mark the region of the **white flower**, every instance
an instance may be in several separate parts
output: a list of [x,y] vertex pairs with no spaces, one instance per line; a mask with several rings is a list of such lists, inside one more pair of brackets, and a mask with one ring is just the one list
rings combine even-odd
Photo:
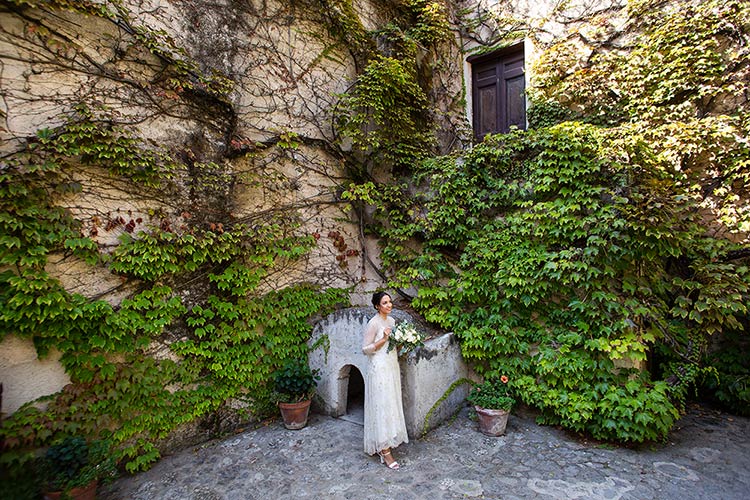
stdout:
[[400,322],[395,328],[390,337],[388,351],[392,348],[397,348],[400,355],[402,355],[410,351],[419,346],[424,345],[424,335],[412,324],[408,322]]

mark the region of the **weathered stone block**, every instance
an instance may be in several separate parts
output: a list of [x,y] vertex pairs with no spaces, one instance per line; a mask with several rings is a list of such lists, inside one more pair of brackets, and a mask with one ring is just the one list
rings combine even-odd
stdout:
[[[350,381],[353,367],[362,374],[363,379],[367,379],[368,361],[366,355],[362,353],[362,340],[365,327],[368,321],[375,313],[374,308],[358,307],[338,311],[328,316],[316,324],[309,344],[319,346],[311,352],[309,360],[311,368],[320,370],[321,379],[318,385],[315,409],[321,413],[337,417],[347,414]],[[407,430],[411,437],[418,437],[425,426],[425,420],[429,413],[455,381],[467,377],[468,370],[461,356],[460,348],[453,334],[446,334],[427,340],[425,345],[400,358],[402,393]],[[430,417],[427,429],[434,427],[454,413],[465,399],[469,387],[459,387],[435,407]],[[408,313],[395,309],[391,315],[397,320],[414,320]]]

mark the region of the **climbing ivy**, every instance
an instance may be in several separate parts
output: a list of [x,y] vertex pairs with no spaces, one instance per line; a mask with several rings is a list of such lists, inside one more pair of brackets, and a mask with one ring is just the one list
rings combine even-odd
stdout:
[[[54,347],[73,383],[62,392],[46,398],[46,412],[30,403],[3,422],[2,435],[7,449],[2,461],[8,465],[28,458],[27,449],[50,443],[61,435],[77,434],[112,438],[129,471],[145,468],[159,457],[158,442],[179,426],[210,415],[234,400],[245,401],[247,418],[264,416],[270,410],[269,374],[287,359],[304,357],[312,328],[308,318],[331,310],[347,300],[343,289],[320,290],[304,283],[277,290],[266,287],[267,275],[307,254],[317,240],[309,235],[298,235],[293,217],[276,217],[271,222],[252,225],[225,223],[172,226],[162,212],[154,224],[138,223],[141,230],[114,222],[99,230],[121,229],[121,242],[110,252],[103,254],[94,239],[84,235],[82,222],[57,204],[84,188],[72,173],[81,166],[103,169],[114,179],[126,179],[134,189],[161,188],[167,194],[182,167],[167,154],[149,149],[123,129],[98,120],[93,112],[81,106],[66,125],[54,130],[42,129],[0,174],[0,222],[2,229],[0,260],[5,267],[0,276],[0,332],[32,339],[41,356]],[[139,283],[137,291],[117,304],[70,293],[46,270],[50,257],[58,252],[120,275],[130,283]],[[183,298],[194,281],[205,285],[187,301]],[[154,357],[153,350],[159,345],[166,354]],[[190,215],[182,211],[184,222]]]
[[366,178],[377,166],[398,173],[409,173],[413,164],[427,157],[435,145],[435,138],[431,128],[429,102],[427,96],[431,89],[431,83],[420,74],[419,53],[449,39],[450,29],[447,9],[442,3],[426,0],[399,0],[394,3],[396,14],[393,20],[370,34],[384,45],[380,52],[371,51],[362,70],[357,76],[352,88],[342,95],[336,110],[336,121],[339,140],[344,146],[352,145],[355,152],[360,154],[353,163],[363,167],[367,172],[353,170],[354,177]]
[[[549,45],[539,58],[531,91],[533,129],[489,137],[469,151],[422,161],[409,185],[352,184],[345,197],[378,207],[373,214],[382,224],[374,230],[384,242],[383,255],[394,286],[419,290],[411,305],[430,321],[458,334],[464,355],[481,374],[514,373],[521,400],[540,409],[540,422],[557,424],[604,439],[639,442],[664,438],[680,414],[692,387],[722,384],[718,396],[741,406],[746,397],[743,365],[710,349],[712,337],[738,335],[747,323],[749,281],[747,235],[748,127],[747,113],[733,96],[748,90],[742,60],[747,54],[747,6],[740,2],[671,3],[643,2],[630,4],[630,21],[596,19],[606,30],[625,25],[626,32],[599,37],[604,41],[577,57],[578,34]],[[612,48],[618,35],[624,40],[618,51]]]
[[[278,290],[269,280],[308,254],[318,239],[301,233],[295,213],[275,213],[236,221],[221,203],[238,179],[214,162],[200,163],[189,152],[175,154],[136,137],[123,125],[121,112],[91,102],[70,109],[70,118],[60,126],[41,129],[5,159],[0,178],[0,332],[32,340],[41,357],[55,349],[72,382],[60,392],[22,407],[4,422],[0,433],[5,445],[1,463],[16,466],[31,458],[28,452],[68,434],[110,438],[128,472],[146,468],[158,458],[160,441],[179,427],[234,412],[239,401],[243,419],[264,417],[270,409],[269,375],[287,359],[305,357],[311,317],[327,313],[347,300],[345,291],[295,282]],[[441,3],[416,0],[394,2],[397,14],[391,31],[399,41],[398,57],[376,56],[375,34],[366,32],[354,14],[352,1],[309,2],[322,11],[330,32],[349,48],[365,69],[353,92],[343,98],[341,124],[368,166],[382,160],[404,168],[412,161],[424,157],[433,141],[427,127],[425,86],[412,66],[420,50],[448,38],[447,15]],[[52,33],[43,16],[59,9],[112,22],[122,37],[122,44],[152,54],[146,64],[155,71],[150,81],[131,79],[117,70],[119,45],[112,64],[68,69],[102,77],[116,86],[124,82],[154,105],[154,114],[166,113],[163,103],[218,109],[231,121],[234,117],[227,97],[234,83],[218,73],[199,67],[167,34],[139,24],[122,2],[11,0],[9,8],[24,18],[31,46],[77,48],[63,33]],[[76,203],[97,190],[82,173],[96,172],[100,179],[140,200],[158,200],[135,216],[129,208],[85,218]],[[105,299],[69,292],[50,263],[56,258],[90,266],[88,270],[119,283]],[[280,134],[277,147],[296,151],[306,139],[291,131]],[[249,141],[230,139],[234,154],[245,154]]]
[[379,56],[372,59],[358,79],[352,92],[342,96],[339,126],[344,138],[352,141],[357,150],[371,157],[371,162],[382,162],[402,170],[418,160],[425,158],[432,139],[426,128],[423,111],[427,101],[425,94],[417,82],[415,71],[399,60],[391,57]]
[[[696,362],[700,354],[698,339],[709,333],[737,329],[747,312],[746,301],[750,277],[747,266],[731,259],[738,246],[708,236],[695,213],[695,203],[675,181],[681,177],[642,137],[579,123],[566,123],[552,127],[491,137],[466,154],[425,162],[418,175],[429,184],[424,196],[416,197],[408,223],[387,222],[398,227],[384,230],[385,255],[392,256],[395,286],[417,285],[420,291],[411,304],[429,320],[458,334],[464,355],[482,373],[515,373],[520,398],[541,410],[540,422],[558,423],[601,438],[640,442],[664,437],[678,417],[688,388],[702,371]],[[631,367],[646,361],[652,345],[666,343],[684,359],[660,380]],[[370,183],[349,191],[352,196],[384,207],[395,202],[392,192]],[[404,231],[421,242],[418,248],[404,245]]]
[[[241,401],[253,417],[265,416],[271,400],[267,383],[270,373],[287,359],[305,357],[312,316],[324,314],[347,300],[344,289],[323,289],[301,282],[276,290],[267,279],[304,256],[316,245],[318,239],[301,234],[294,213],[252,218],[252,223],[240,223],[221,210],[195,216],[202,204],[226,195],[236,179],[215,163],[198,163],[188,154],[182,159],[134,136],[118,122],[118,112],[93,104],[80,104],[62,126],[42,129],[11,155],[0,177],[1,213],[0,332],[33,340],[41,356],[55,348],[72,382],[61,392],[25,406],[3,422],[4,464],[17,464],[29,458],[27,451],[69,434],[111,438],[128,471],[145,468],[159,457],[159,441],[180,426],[226,411],[231,401]],[[374,35],[363,30],[350,1],[321,2],[330,32],[343,40],[367,66],[354,92],[345,97],[342,105],[353,112],[341,120],[357,151],[401,166],[425,155],[431,141],[425,118],[426,96],[410,64],[420,48],[444,40],[448,34],[445,9],[435,1],[396,2],[397,18],[394,28],[406,48],[401,59],[375,55]],[[127,42],[147,50],[160,61],[158,77],[149,83],[127,82],[153,99],[225,106],[233,82],[214,72],[203,72],[168,35],[137,24],[121,1],[90,2],[12,0],[9,7],[17,12],[68,10],[113,22]],[[142,209],[141,217],[124,210],[87,219],[67,208],[92,188],[79,173],[83,167],[122,189],[159,201],[159,206]],[[123,284],[115,289],[126,298],[103,300],[69,292],[49,268],[52,256],[86,263],[99,274],[114,273]],[[68,43],[31,16],[27,33],[35,44],[60,46]],[[278,147],[297,149],[302,142],[292,130],[280,135]],[[101,65],[91,71],[115,82],[124,77]],[[192,191],[188,202],[179,199],[184,188]],[[379,132],[367,134],[369,121],[374,121]],[[118,232],[117,244],[100,242]]]
[[[746,100],[748,86],[746,63],[748,55],[747,4],[734,1],[680,2],[658,2],[646,0],[628,3],[625,36],[615,28],[623,17],[602,15],[595,21],[605,34],[599,44],[586,40],[590,52],[582,58],[575,58],[575,37],[552,45],[539,62],[540,77],[531,92],[534,116],[544,116],[547,124],[573,117],[598,124],[620,126],[623,133],[653,144],[656,153],[671,165],[670,173],[675,182],[685,190],[684,196],[694,201],[693,212],[698,211],[709,234],[721,236],[711,244],[720,247],[728,241],[746,242],[749,227],[746,204],[748,180],[748,118]],[[671,380],[696,381],[696,366],[715,366],[719,372],[698,376],[699,384],[708,386],[701,394],[720,394],[722,402],[735,410],[747,405],[748,399],[742,388],[749,373],[747,366],[733,362],[732,351],[746,351],[746,336],[738,334],[746,324],[746,318],[736,322],[733,311],[719,311],[712,320],[723,325],[711,325],[703,315],[705,308],[703,300],[693,301],[699,287],[704,294],[717,291],[716,280],[724,286],[734,278],[714,252],[741,264],[748,251],[744,247],[733,250],[715,250],[701,277],[709,280],[710,286],[689,279],[678,283],[689,290],[672,311],[684,320],[700,318],[704,335],[698,335],[693,326],[654,348],[654,370]],[[683,268],[691,257],[671,262],[670,268]],[[723,338],[736,339],[726,346]],[[716,298],[708,296],[705,301],[713,303]],[[555,108],[557,116],[545,111]],[[682,305],[695,305],[696,311]],[[668,367],[661,371],[659,362]]]

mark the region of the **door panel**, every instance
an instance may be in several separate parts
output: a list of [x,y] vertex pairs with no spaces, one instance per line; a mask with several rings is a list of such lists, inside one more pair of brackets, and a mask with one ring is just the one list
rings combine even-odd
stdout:
[[520,75],[510,79],[506,80],[506,96],[505,94],[506,110],[505,122],[508,130],[511,125],[514,125],[521,129],[525,129],[526,122],[525,109],[525,83],[524,76]]
[[498,130],[497,101],[497,96],[496,85],[480,89],[479,102],[479,116],[478,125],[479,133],[483,136],[488,133],[492,133]]
[[473,123],[475,136],[479,141],[488,133],[508,132],[512,124],[524,130],[526,125],[525,106],[525,86],[523,45],[519,44],[514,50],[506,50],[494,57],[484,58],[477,62],[472,64]]

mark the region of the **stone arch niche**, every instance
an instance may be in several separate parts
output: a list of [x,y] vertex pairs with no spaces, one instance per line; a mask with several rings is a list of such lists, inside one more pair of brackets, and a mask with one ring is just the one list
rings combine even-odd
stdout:
[[339,381],[338,386],[339,395],[338,399],[341,403],[340,407],[334,416],[341,416],[345,414],[350,414],[352,410],[356,412],[359,420],[363,417],[364,397],[364,374],[354,365],[348,364],[340,369],[337,380]]
[[[468,385],[459,385],[445,400],[440,401],[455,381],[468,378],[468,369],[461,355],[459,346],[453,334],[449,333],[427,340],[424,346],[413,351],[400,359],[403,404],[407,430],[411,438],[419,437],[423,431],[433,428],[452,415],[463,405],[468,391]],[[324,318],[315,325],[309,344],[312,349],[309,358],[310,368],[320,370],[320,378],[314,403],[316,410],[320,413],[336,417],[345,416],[350,393],[350,382],[355,369],[367,380],[368,358],[362,351],[362,342],[365,325],[376,312],[370,307],[354,307],[340,310]],[[391,315],[398,321],[416,321],[406,312],[394,309]]]

